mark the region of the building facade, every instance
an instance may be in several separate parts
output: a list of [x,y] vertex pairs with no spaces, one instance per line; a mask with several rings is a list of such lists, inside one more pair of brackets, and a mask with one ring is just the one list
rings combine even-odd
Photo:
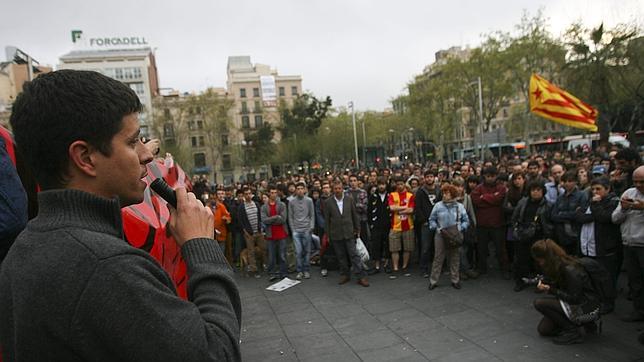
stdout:
[[141,126],[141,136],[146,137],[156,136],[151,132],[153,109],[152,99],[159,95],[159,84],[157,68],[154,54],[151,49],[146,47],[136,49],[74,50],[60,57],[60,63],[57,69],[68,69],[96,71],[127,84],[130,88],[136,92],[145,108],[139,118]]
[[[0,125],[9,128],[9,119],[12,105],[18,94],[22,92],[23,86],[29,79],[28,64],[16,64],[11,58],[4,62],[0,62]],[[32,73],[34,77],[46,73],[53,71],[51,67],[38,65],[34,65]]]
[[[279,75],[276,70],[262,64],[252,64],[249,56],[233,56],[228,59],[226,88],[213,88],[198,94],[181,93],[174,91],[154,98],[153,102],[155,130],[168,150],[175,152],[178,160],[182,160],[184,169],[193,174],[206,174],[214,182],[220,184],[229,184],[239,181],[250,181],[272,177],[271,165],[254,162],[250,156],[254,152],[252,139],[262,127],[270,124],[276,131],[281,122],[279,110],[280,102],[289,107],[302,91],[302,76]],[[215,115],[210,109],[214,103],[226,109],[227,117],[226,122]],[[277,143],[281,139],[277,130],[271,142]]]

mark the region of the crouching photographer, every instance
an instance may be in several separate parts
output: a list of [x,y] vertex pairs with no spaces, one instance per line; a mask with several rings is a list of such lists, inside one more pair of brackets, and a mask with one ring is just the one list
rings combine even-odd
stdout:
[[567,255],[565,251],[552,240],[545,239],[535,242],[531,249],[532,257],[544,272],[544,280],[538,280],[537,289],[550,295],[534,300],[534,306],[544,316],[538,326],[538,331],[541,336],[554,337],[553,342],[562,345],[582,343],[583,338],[578,329],[583,326],[587,333],[592,333],[596,331],[601,299],[599,293],[595,290],[591,277],[581,263],[575,258]]

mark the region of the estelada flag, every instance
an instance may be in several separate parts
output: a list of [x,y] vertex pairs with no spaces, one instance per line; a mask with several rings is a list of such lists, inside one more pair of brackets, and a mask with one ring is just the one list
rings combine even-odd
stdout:
[[559,88],[538,75],[533,73],[530,82],[530,92],[529,96],[531,112],[539,116],[564,125],[596,132],[598,129],[595,123],[598,113],[596,109],[580,100],[571,94]]

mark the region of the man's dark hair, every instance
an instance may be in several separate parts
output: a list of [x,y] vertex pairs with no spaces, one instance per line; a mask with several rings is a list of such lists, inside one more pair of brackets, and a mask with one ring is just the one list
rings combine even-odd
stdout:
[[378,177],[377,182],[378,185],[387,185],[387,180],[386,178],[381,176],[382,177]]
[[273,190],[278,191],[278,187],[274,184],[269,184],[268,186],[268,190],[269,192]]
[[572,170],[564,173],[565,174],[561,177],[561,181],[563,182],[570,181],[578,181],[577,172],[573,170]]
[[527,185],[527,190],[530,191],[531,191],[535,189],[541,189],[543,194],[545,197],[546,191],[545,183],[541,180],[531,180]]
[[478,184],[480,181],[479,177],[475,175],[471,175],[466,179],[467,183],[469,183],[473,182]]
[[110,156],[112,138],[121,130],[123,116],[142,111],[142,105],[135,92],[126,85],[120,82],[93,71],[61,70],[41,75],[23,86],[23,91],[16,99],[13,105],[10,121],[15,137],[17,146],[43,189],[63,188],[67,183],[69,161],[68,148],[74,141],[83,140],[95,147],[106,156]]
[[535,166],[539,168],[539,164],[538,161],[534,160],[530,161],[529,160],[527,167],[530,168],[530,167]]
[[299,187],[301,187],[306,188],[306,184],[304,182],[300,181],[295,184],[296,188]]
[[604,176],[600,176],[595,178],[591,181],[591,186],[596,185],[600,185],[607,189],[610,189],[610,181],[608,177]]
[[428,176],[430,175],[435,177],[436,176],[436,172],[434,170],[430,169],[424,172],[424,176]]
[[628,162],[632,162],[635,161],[637,165],[641,162],[640,157],[637,151],[631,148],[625,148],[618,151],[615,155],[615,159],[618,160],[623,160]]
[[490,175],[494,176],[498,174],[496,167],[492,166],[490,166],[483,169],[482,174],[483,176]]

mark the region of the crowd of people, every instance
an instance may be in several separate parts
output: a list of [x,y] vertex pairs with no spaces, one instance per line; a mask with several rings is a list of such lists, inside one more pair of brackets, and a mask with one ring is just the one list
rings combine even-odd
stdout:
[[[386,274],[389,279],[412,276],[412,270],[428,280],[428,290],[436,289],[443,271],[448,274],[452,288],[461,289],[463,280],[474,279],[489,272],[491,255],[501,278],[514,281],[513,291],[519,292],[527,288],[532,280],[539,279],[535,289],[553,294],[555,299],[540,299],[535,305],[545,316],[538,329],[542,335],[554,336],[557,343],[578,343],[582,337],[571,318],[570,307],[589,302],[590,311],[598,315],[613,312],[615,293],[597,291],[579,259],[590,259],[599,264],[615,290],[622,266],[626,268],[628,280],[627,297],[633,300],[634,311],[623,319],[627,321],[644,321],[644,166],[640,166],[642,157],[633,149],[600,149],[594,152],[550,152],[522,158],[517,155],[507,155],[493,161],[460,161],[402,165],[398,167],[295,175],[226,186],[209,185],[205,179],[197,176],[193,179],[194,191],[215,211],[218,239],[230,262],[244,273],[261,278],[263,270],[272,282],[294,273],[297,280],[311,279],[311,264],[319,264],[321,277],[326,277],[331,269],[340,269],[340,285],[349,281],[351,267],[362,286],[368,286],[367,275]],[[371,259],[367,262],[362,261],[357,250],[361,243],[365,245]],[[587,332],[595,330],[597,318],[585,324]]]
[[[180,297],[172,277],[148,251],[125,242],[122,209],[145,201],[148,166],[158,152],[158,143],[141,141],[138,115],[143,107],[134,91],[122,83],[92,71],[62,70],[41,75],[24,86],[12,107],[11,123],[15,140],[0,127],[0,333],[0,360],[240,360],[241,298],[231,265],[240,273],[273,281],[293,274],[304,282],[313,276],[311,265],[319,264],[321,278],[338,268],[342,285],[356,276],[358,285],[369,287],[368,276],[385,275],[392,283],[417,273],[428,279],[428,290],[437,288],[445,269],[455,290],[463,288],[461,281],[495,273],[488,260],[493,254],[501,278],[514,280],[514,290],[520,292],[532,284],[541,294],[533,304],[543,316],[537,331],[560,345],[583,342],[582,330],[590,334],[601,330],[601,315],[614,311],[617,279],[625,267],[627,280],[626,297],[632,300],[633,310],[621,319],[628,322],[644,322],[644,167],[636,150],[599,148],[593,152],[538,153],[525,158],[514,155],[493,160],[441,162],[385,168],[288,176],[229,186],[210,185],[204,178],[195,178],[190,193],[183,187],[176,187],[176,207],[171,207],[167,227],[184,261],[187,296]],[[644,333],[637,338],[644,345]]]

